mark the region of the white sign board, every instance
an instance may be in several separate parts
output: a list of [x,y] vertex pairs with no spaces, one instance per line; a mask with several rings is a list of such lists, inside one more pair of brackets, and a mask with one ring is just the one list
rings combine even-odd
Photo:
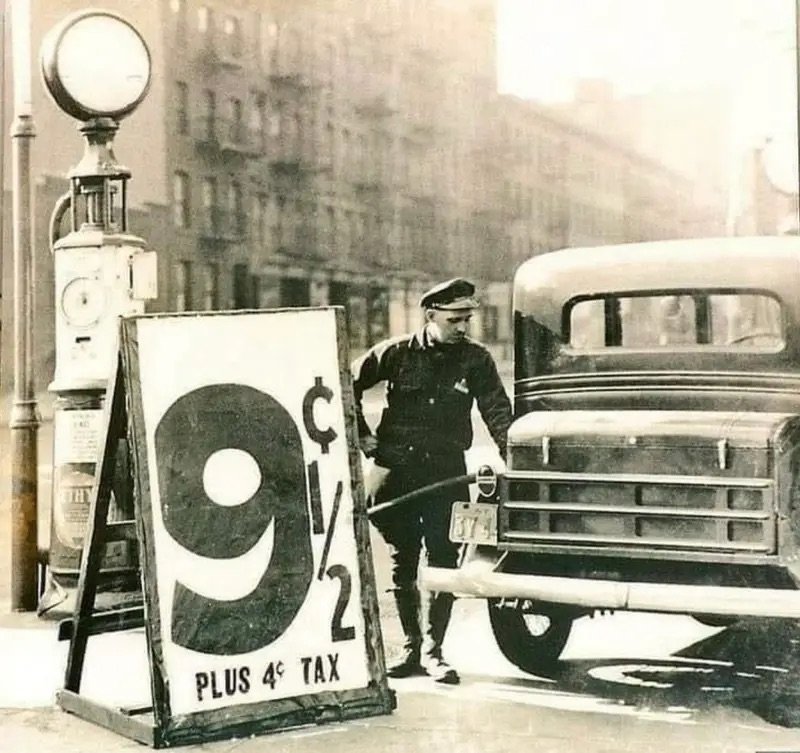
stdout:
[[[324,693],[328,694],[376,687],[376,666],[384,671],[379,629],[376,605],[366,608],[365,586],[374,587],[368,549],[363,498],[359,498],[363,520],[356,521],[355,491],[361,492],[351,412],[349,374],[340,345],[341,313],[331,308],[191,316],[165,315],[128,320],[128,351],[136,353],[138,377],[133,406],[139,496],[150,497],[142,509],[153,538],[144,554],[146,591],[150,622],[171,714],[181,715]],[[376,665],[375,629],[381,654]]]

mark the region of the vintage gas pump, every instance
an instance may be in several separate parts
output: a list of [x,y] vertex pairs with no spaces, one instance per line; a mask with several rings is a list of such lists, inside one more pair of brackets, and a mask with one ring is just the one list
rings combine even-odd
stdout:
[[[42,47],[42,73],[48,90],[62,110],[84,122],[79,128],[86,141],[83,159],[69,174],[70,190],[59,200],[50,223],[55,277],[55,376],[48,389],[55,394],[51,530],[46,589],[39,602],[39,613],[71,611],[88,517],[90,496],[97,459],[104,396],[116,357],[119,316],[144,312],[144,301],[156,297],[156,256],[141,239],[128,232],[127,182],[132,173],[117,162],[111,146],[120,119],[131,112],[146,95],[150,77],[150,61],[148,49],[138,32],[123,19],[105,11],[90,10],[72,15],[47,34]],[[108,544],[104,557],[100,590],[114,604],[138,590],[137,552],[131,541]],[[117,484],[112,502],[112,514],[119,518],[132,517],[132,500],[125,497],[126,484]],[[57,239],[61,219],[69,212],[69,233]],[[118,468],[118,481],[126,475],[126,468]]]

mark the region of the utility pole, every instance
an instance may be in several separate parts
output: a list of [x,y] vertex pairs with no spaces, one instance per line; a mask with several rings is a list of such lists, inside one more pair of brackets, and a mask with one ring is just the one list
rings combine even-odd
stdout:
[[12,14],[12,38],[14,119],[11,128],[12,149],[14,298],[14,396],[10,419],[12,460],[11,477],[11,609],[17,611],[35,610],[37,606],[37,581],[38,559],[37,521],[38,489],[37,469],[38,463],[37,442],[40,419],[36,399],[32,363],[33,317],[33,222],[31,173],[31,146],[35,133],[32,111],[31,76],[31,33],[30,0],[11,0]]
[[[6,14],[6,0],[3,0],[0,10],[0,61],[3,61],[3,66],[0,72],[0,130],[5,126],[5,91],[6,75],[5,56]],[[5,138],[0,138],[0,286],[3,278],[2,273],[4,257],[3,241],[4,237],[5,201]],[[2,346],[2,313],[0,309],[0,353]],[[0,304],[2,301],[2,288],[0,288]]]
[[[798,146],[796,155],[798,159],[798,196],[800,201],[800,0],[796,0],[795,7],[795,62],[796,84],[796,102],[795,104],[798,128],[797,132]],[[800,216],[798,222],[800,226]]]

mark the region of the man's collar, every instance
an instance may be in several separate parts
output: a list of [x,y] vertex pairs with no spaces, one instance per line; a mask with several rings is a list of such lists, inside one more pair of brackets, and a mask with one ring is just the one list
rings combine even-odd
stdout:
[[431,338],[429,331],[428,325],[424,325],[422,328],[413,334],[409,341],[409,348],[416,350],[435,350],[439,352],[448,351],[459,343],[447,344],[441,343]]
[[436,342],[430,337],[427,325],[424,325],[421,329],[414,333],[409,342],[409,347],[415,350],[423,350],[430,349],[436,346]]

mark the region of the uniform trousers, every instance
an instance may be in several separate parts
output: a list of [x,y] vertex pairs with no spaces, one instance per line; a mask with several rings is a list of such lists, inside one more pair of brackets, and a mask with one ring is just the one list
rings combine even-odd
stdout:
[[[392,578],[394,589],[400,592],[416,589],[417,574],[423,543],[426,551],[428,566],[450,568],[456,566],[460,546],[448,540],[452,502],[469,500],[469,487],[466,482],[434,491],[377,514],[372,521],[388,545],[392,562]],[[380,504],[433,483],[466,474],[463,452],[440,455],[424,453],[409,456],[408,461],[391,468],[374,494],[373,504]]]

